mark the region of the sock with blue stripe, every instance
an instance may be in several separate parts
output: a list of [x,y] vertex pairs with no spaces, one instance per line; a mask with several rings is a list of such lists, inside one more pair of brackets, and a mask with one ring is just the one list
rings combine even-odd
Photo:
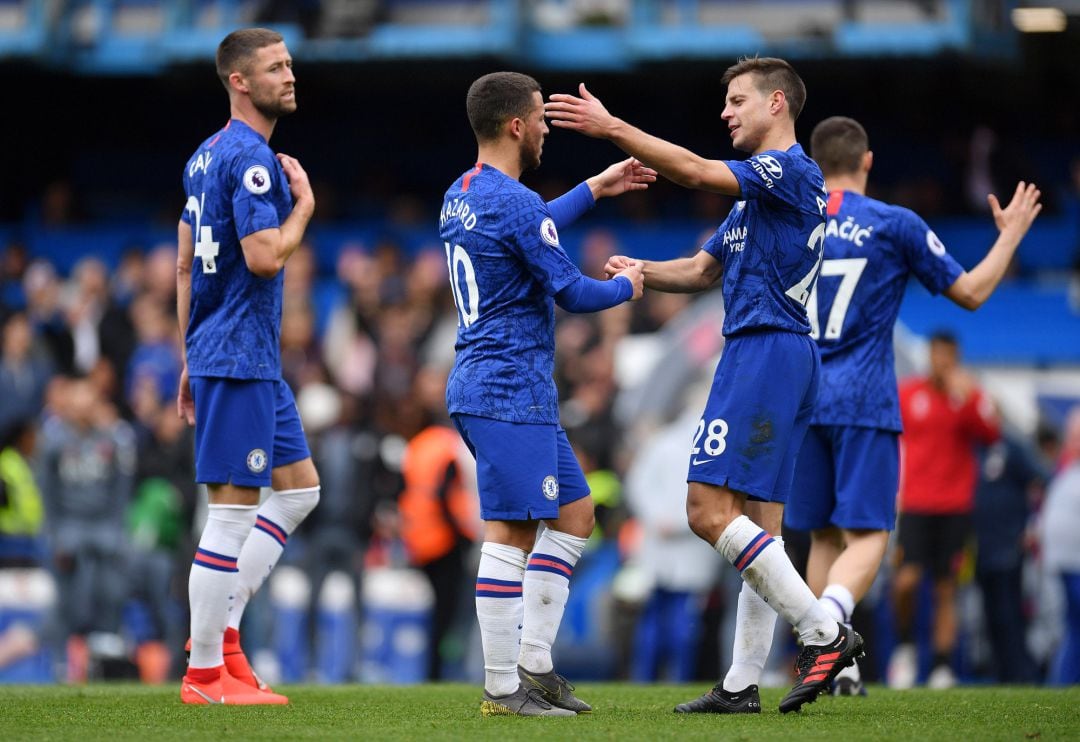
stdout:
[[569,594],[569,580],[588,539],[549,529],[544,530],[528,560],[523,584],[524,615],[519,662],[523,668],[532,673],[546,673],[553,669],[551,650],[562,619]]
[[[723,681],[723,689],[732,692],[741,691],[752,685],[759,685],[772,646],[777,612],[747,584],[743,582],[738,598],[735,631],[731,665]],[[782,537],[774,537],[773,541],[783,549]]]
[[244,544],[238,559],[239,574],[228,618],[228,628],[239,629],[243,614],[247,604],[265,581],[281,557],[288,538],[319,501],[320,486],[310,488],[278,491],[274,490],[258,509],[255,524]]
[[482,545],[476,585],[476,609],[481,636],[485,668],[485,690],[493,696],[503,696],[516,691],[519,685],[517,666],[523,613],[522,584],[525,571],[526,555],[522,549],[498,543],[486,542]]
[[799,575],[782,547],[766,532],[744,514],[732,520],[713,547],[738,569],[744,581],[781,616],[796,628],[804,645],[827,645],[838,637],[839,625],[821,606],[809,588]]
[[207,521],[201,536],[189,577],[189,597],[192,641],[189,665],[193,669],[218,667],[223,664],[222,643],[227,624],[230,598],[235,589],[238,576],[237,557],[255,522],[257,506],[209,505]]

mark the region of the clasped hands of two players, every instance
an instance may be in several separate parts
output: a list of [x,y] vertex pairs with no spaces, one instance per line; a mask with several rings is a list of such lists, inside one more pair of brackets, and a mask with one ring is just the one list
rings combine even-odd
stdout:
[[630,281],[633,288],[632,301],[640,299],[643,294],[644,288],[643,261],[633,259],[625,256],[615,255],[608,258],[603,270],[607,278],[612,279],[622,275]]

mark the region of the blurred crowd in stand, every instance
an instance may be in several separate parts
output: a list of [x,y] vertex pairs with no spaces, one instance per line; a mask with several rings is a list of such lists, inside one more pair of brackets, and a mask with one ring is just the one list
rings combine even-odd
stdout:
[[[85,256],[65,275],[14,240],[0,246],[0,681],[84,681],[90,678],[139,676],[150,683],[180,676],[187,628],[187,575],[206,500],[193,482],[192,430],[175,415],[175,395],[180,369],[174,244],[129,248],[114,266]],[[453,357],[456,322],[442,245],[406,251],[393,237],[341,247],[333,275],[319,275],[314,247],[304,245],[287,263],[281,338],[284,379],[293,387],[322,483],[321,503],[291,539],[280,567],[245,616],[244,641],[257,669],[271,680],[414,682],[426,678],[467,678],[482,670],[470,606],[479,527],[470,459],[448,427],[442,392]],[[699,298],[646,292],[644,300],[596,315],[557,315],[556,374],[564,423],[598,504],[596,532],[578,569],[556,651],[566,675],[639,680],[715,678],[727,662],[739,577],[688,530],[684,513],[686,454],[699,407],[692,389],[662,420],[623,420],[616,413],[616,399],[641,373],[629,366],[657,361],[646,349]],[[901,684],[924,682],[941,663],[960,681],[1080,683],[1080,407],[1061,425],[1042,424],[1032,436],[1002,425],[998,434],[971,441],[971,487],[961,511],[972,533],[947,560],[948,589],[911,570],[898,552],[856,614],[854,622],[870,644],[862,675]],[[579,256],[584,274],[598,277],[608,256],[622,251],[615,234],[596,228],[585,235]],[[790,634],[778,630],[768,678],[785,685],[794,646]],[[806,540],[789,533],[788,551],[806,550]]]

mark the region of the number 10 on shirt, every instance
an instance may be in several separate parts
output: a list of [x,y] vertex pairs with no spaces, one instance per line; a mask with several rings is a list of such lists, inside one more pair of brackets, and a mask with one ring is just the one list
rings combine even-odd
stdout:
[[[479,295],[474,267],[470,258],[462,246],[458,245],[451,246],[449,242],[444,242],[450,278],[450,282],[455,304],[459,314],[459,325],[463,323],[466,329],[477,320],[479,315]],[[464,280],[464,286],[462,282],[462,273]]]

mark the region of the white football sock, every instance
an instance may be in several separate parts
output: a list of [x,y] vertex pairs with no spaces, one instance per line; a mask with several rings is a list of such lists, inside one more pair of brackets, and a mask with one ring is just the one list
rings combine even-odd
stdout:
[[209,505],[207,521],[200,539],[189,577],[189,596],[192,642],[189,665],[193,668],[212,668],[223,664],[222,646],[230,600],[238,577],[237,557],[255,522],[257,506]]
[[519,664],[531,673],[547,673],[553,669],[551,649],[561,622],[569,594],[569,580],[588,539],[549,529],[544,530],[529,558],[523,582],[524,613]]
[[[772,645],[777,612],[744,581],[738,597],[735,632],[731,666],[723,681],[723,689],[735,693],[753,685],[759,684]],[[773,540],[783,549],[783,538],[777,537]]]
[[[842,585],[833,583],[827,586],[818,601],[826,611],[840,623],[851,629],[851,619],[855,604],[854,598],[850,591]],[[837,674],[837,679],[847,678],[857,682],[861,680],[861,675],[858,663],[856,662]]]
[[746,516],[742,515],[732,521],[713,547],[738,569],[745,582],[775,610],[797,629],[805,645],[827,645],[838,637],[839,626],[820,605],[810,589],[800,577],[784,551],[771,536]]
[[264,582],[280,558],[288,538],[319,501],[320,486],[304,489],[274,491],[258,509],[256,521],[239,555],[238,564],[239,573],[228,618],[228,628],[239,629],[244,610],[251,598]]
[[838,622],[850,626],[852,614],[855,606],[855,601],[850,591],[842,585],[833,583],[825,588],[819,601],[823,608]]
[[482,545],[476,585],[476,610],[481,633],[485,667],[485,690],[493,696],[503,696],[516,691],[519,686],[517,669],[523,612],[522,584],[527,556],[523,550],[508,545],[486,542]]

